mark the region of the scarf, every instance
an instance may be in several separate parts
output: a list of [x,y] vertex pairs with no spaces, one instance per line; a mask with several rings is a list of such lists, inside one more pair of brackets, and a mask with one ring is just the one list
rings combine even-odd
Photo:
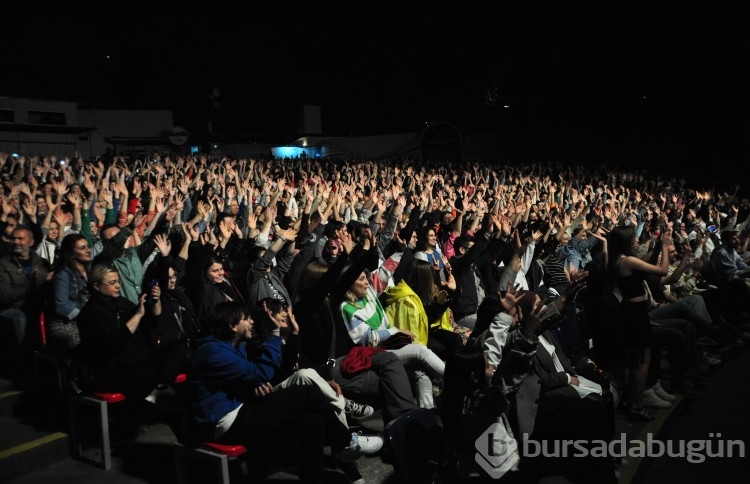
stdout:
[[366,322],[373,331],[380,329],[387,329],[389,326],[383,307],[377,297],[370,298],[370,292],[368,287],[368,292],[364,297],[360,298],[354,303],[346,302],[342,306],[341,310],[345,321],[350,321],[355,317]]

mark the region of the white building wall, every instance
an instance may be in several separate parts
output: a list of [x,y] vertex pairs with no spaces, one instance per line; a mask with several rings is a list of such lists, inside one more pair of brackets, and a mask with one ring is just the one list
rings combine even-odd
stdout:
[[106,143],[105,138],[112,137],[165,137],[174,126],[172,110],[81,110],[77,112],[82,125],[96,127],[95,131],[91,133],[91,145],[92,155],[102,155],[111,144]]
[[0,132],[0,151],[11,153],[17,153],[27,155],[49,155],[54,154],[60,158],[73,156],[76,150],[80,150],[80,143],[77,139],[77,135],[69,134],[25,133],[5,132]]
[[104,139],[111,136],[131,137],[166,137],[168,132],[174,127],[172,110],[78,110],[76,102],[35,99],[0,97],[0,109],[13,111],[13,124],[24,126],[34,124],[28,113],[35,111],[65,114],[65,125],[39,125],[52,131],[63,126],[69,128],[91,128],[93,131],[76,134],[33,132],[22,129],[0,130],[0,151],[30,154],[55,154],[59,157],[72,157],[77,150],[86,160],[103,154],[110,145]]
[[14,111],[14,122],[18,124],[29,124],[29,111],[40,111],[64,113],[66,117],[66,126],[78,126],[78,115],[77,104],[73,102],[45,100],[38,99],[16,98],[0,97],[0,109],[10,109]]

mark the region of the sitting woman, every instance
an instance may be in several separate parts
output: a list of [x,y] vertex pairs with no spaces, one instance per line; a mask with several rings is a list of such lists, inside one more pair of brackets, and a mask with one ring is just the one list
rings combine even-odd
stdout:
[[[334,316],[338,311],[329,294],[343,269],[350,264],[350,255],[356,248],[348,233],[342,233],[343,248],[342,253],[332,266],[313,260],[307,264],[301,274],[299,292],[300,299],[294,305],[293,312],[299,327],[300,341],[300,366],[304,368],[314,368],[328,380],[336,381],[347,398],[346,412],[349,416],[356,419],[368,416],[370,405],[376,405],[382,410],[383,425],[416,408],[415,400],[409,379],[403,363],[394,353],[383,351],[372,354],[369,368],[352,374],[341,372],[341,364],[354,346],[343,323]],[[365,263],[365,258],[360,257],[351,270]],[[377,246],[367,249],[373,252],[372,256],[377,258]],[[350,399],[369,404],[349,404]]]
[[450,274],[445,286],[441,288],[435,282],[433,266],[429,263],[418,259],[412,259],[404,278],[395,285],[387,288],[383,294],[383,303],[387,317],[400,329],[407,330],[416,335],[416,342],[428,347],[444,361],[453,353],[463,346],[462,336],[454,331],[450,307],[450,293],[456,289],[455,278]]
[[36,249],[36,253],[51,265],[55,264],[57,260],[63,237],[63,233],[60,229],[60,223],[56,220],[50,220],[45,218],[46,225],[43,223],[41,227],[44,237],[38,245]]
[[217,255],[205,253],[196,258],[190,258],[186,267],[187,279],[192,282],[188,293],[191,299],[196,302],[198,319],[201,323],[208,318],[217,304],[228,301],[237,301],[245,305],[245,300],[241,291],[227,272],[223,262]]
[[155,281],[160,290],[159,304],[153,304],[153,309],[144,326],[148,340],[154,350],[159,354],[169,356],[172,365],[181,373],[185,372],[191,346],[200,336],[201,328],[191,300],[179,282],[180,269],[184,267],[180,259],[170,257],[160,258],[156,264],[155,273]]
[[89,278],[90,298],[77,317],[81,341],[80,350],[79,384],[82,388],[93,391],[122,392],[129,399],[137,400],[149,397],[152,402],[158,386],[172,384],[180,371],[163,363],[153,352],[140,328],[140,324],[146,313],[146,301],[149,296],[156,298],[155,306],[159,304],[160,291],[158,285],[153,287],[150,294],[141,294],[138,306],[120,294],[120,275],[113,266],[106,264],[97,264],[90,271]]
[[[384,348],[398,356],[408,371],[412,372],[417,388],[417,397],[420,408],[434,408],[432,381],[442,379],[446,364],[431,350],[425,346],[414,342],[415,336],[411,331],[402,330],[392,325],[375,291],[371,285],[366,271],[353,270],[344,270],[332,293],[332,301],[338,309],[339,315],[348,334],[352,346],[368,346]],[[342,293],[343,288],[347,289]]]
[[78,347],[80,339],[77,321],[80,312],[89,299],[88,272],[92,257],[91,249],[86,238],[80,234],[69,234],[63,239],[55,266],[53,281],[54,305],[55,316],[47,324],[49,343],[51,348],[65,353]]
[[421,227],[417,232],[417,240],[413,255],[418,259],[428,262],[433,267],[434,273],[434,277],[441,283],[445,283],[447,278],[445,270],[446,268],[446,262],[441,250],[435,229],[429,226]]
[[374,408],[343,397],[341,387],[332,379],[325,380],[314,368],[301,368],[301,348],[299,334],[299,326],[291,309],[280,300],[272,297],[262,299],[257,308],[250,311],[255,322],[253,341],[248,346],[248,354],[252,355],[257,345],[253,344],[266,339],[269,334],[278,327],[282,342],[282,361],[279,369],[270,382],[275,388],[279,386],[284,387],[294,384],[311,384],[323,382],[322,389],[332,399],[332,403],[337,407],[341,407],[342,412],[340,416],[347,422],[346,417],[354,419],[361,419],[373,415]]
[[[267,337],[256,345],[256,349],[249,358],[246,346],[253,338],[254,320],[237,300],[217,304],[207,321],[207,335],[199,340],[191,362],[188,381],[192,419],[198,438],[226,443],[240,443],[252,449],[252,455],[267,457],[269,450],[275,455],[296,456],[300,482],[318,483],[323,482],[325,448],[328,444],[343,470],[353,478],[361,478],[351,458],[351,452],[372,453],[382,448],[382,440],[376,437],[362,437],[352,433],[347,426],[343,403],[338,402],[340,391],[326,382],[313,370],[306,370],[274,386],[270,383],[280,366],[282,357],[281,325],[264,304],[264,318],[273,324]],[[295,441],[295,449],[288,448],[290,439]]]

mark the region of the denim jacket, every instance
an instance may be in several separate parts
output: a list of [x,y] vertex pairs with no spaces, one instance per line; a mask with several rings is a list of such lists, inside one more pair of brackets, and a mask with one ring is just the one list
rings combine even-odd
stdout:
[[53,289],[55,310],[56,316],[66,321],[70,321],[75,320],[81,309],[87,302],[90,294],[87,286],[87,282],[78,271],[70,267],[64,267],[55,273],[53,280]]

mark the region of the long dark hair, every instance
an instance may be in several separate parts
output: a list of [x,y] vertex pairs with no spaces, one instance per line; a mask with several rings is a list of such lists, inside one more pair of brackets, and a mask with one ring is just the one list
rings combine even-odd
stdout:
[[169,282],[169,269],[172,268],[175,272],[178,278],[176,284],[175,290],[179,289],[182,290],[180,286],[181,281],[180,276],[180,271],[174,261],[169,257],[165,258],[159,258],[155,267],[155,278],[158,280],[159,286],[163,291],[167,291]]
[[635,227],[628,225],[618,225],[609,234],[607,238],[608,252],[608,268],[610,272],[617,273],[617,262],[621,255],[627,256],[631,256],[635,255],[633,244],[635,239]]
[[221,264],[224,269],[226,274],[226,266],[223,260],[219,257],[215,255],[211,254],[204,257],[201,261],[201,271],[200,273],[202,281],[205,284],[209,283],[207,276],[207,271],[212,265],[217,263]]
[[[415,246],[414,252],[426,251],[427,247],[428,234],[430,230],[435,231],[434,225],[427,225],[419,228],[417,232],[417,240]],[[438,245],[436,241],[436,246]]]
[[614,227],[607,237],[608,254],[607,267],[607,276],[605,284],[607,289],[614,289],[616,284],[618,269],[618,262],[621,256],[635,256],[635,252],[633,246],[636,234],[634,227],[629,225],[619,225]]
[[73,233],[66,235],[61,243],[60,247],[54,266],[54,270],[58,271],[66,267],[74,268],[75,245],[81,240],[88,240],[84,236],[78,233]]
[[424,304],[428,304],[432,302],[435,294],[435,271],[433,265],[429,262],[418,259],[412,259],[410,270],[404,275],[404,280],[407,284],[421,300]]

